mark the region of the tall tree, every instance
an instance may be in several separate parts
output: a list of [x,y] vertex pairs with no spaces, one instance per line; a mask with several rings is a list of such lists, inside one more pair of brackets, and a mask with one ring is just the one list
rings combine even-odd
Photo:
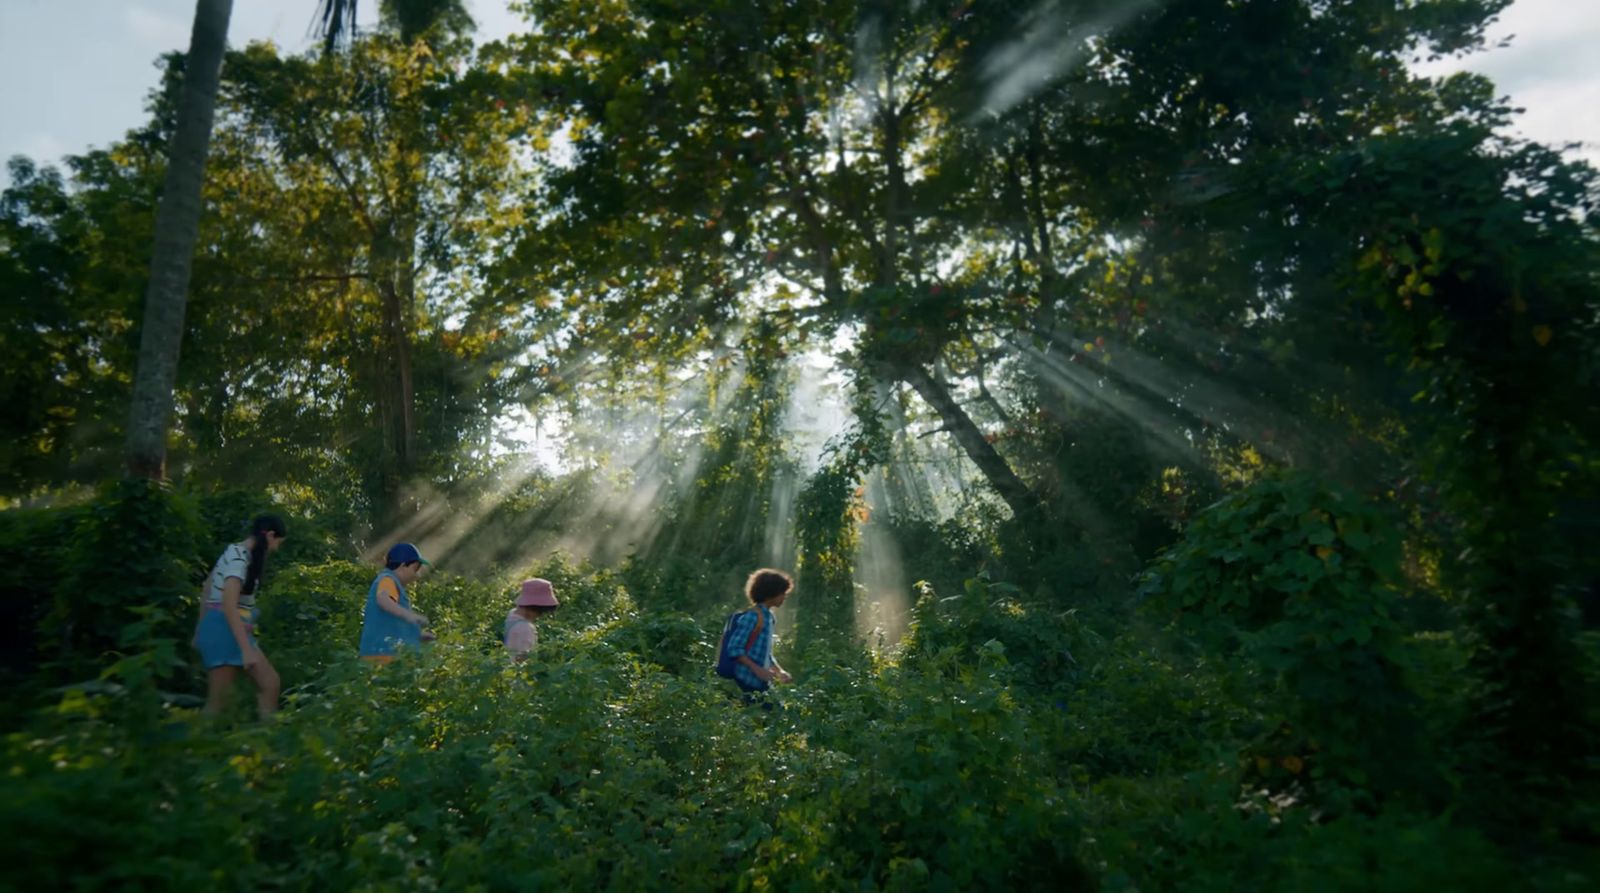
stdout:
[[194,247],[198,237],[201,197],[221,66],[232,7],[232,0],[198,0],[194,19],[164,187],[158,210],[137,367],[127,426],[127,461],[130,474],[155,479],[165,477],[166,441],[171,415]]
[[[513,131],[522,112],[500,98],[500,81],[476,61],[470,43],[456,39],[407,45],[387,30],[364,37],[331,58],[283,57],[264,44],[230,57],[218,147],[228,166],[212,197],[224,224],[215,234],[229,261],[209,267],[206,326],[225,331],[240,311],[260,316],[281,335],[301,335],[302,342],[257,355],[257,366],[279,372],[221,386],[196,380],[190,394],[219,406],[196,405],[191,427],[216,449],[230,451],[246,430],[270,438],[270,430],[216,409],[252,401],[286,410],[293,405],[321,419],[359,469],[364,497],[383,525],[411,476],[436,474],[461,443],[492,422],[500,400],[519,386],[524,371],[510,356],[527,339],[504,318],[520,314],[517,300],[486,288],[484,279],[501,243],[499,232],[519,216],[506,202],[521,180]],[[205,344],[212,367],[226,362]],[[282,397],[270,390],[293,382]]]
[[[165,476],[166,448],[194,247],[198,237],[201,189],[232,5],[231,0],[198,0],[166,180],[158,212],[140,349],[127,430],[127,461],[130,474],[158,479]],[[405,29],[419,33],[439,21],[471,25],[458,0],[385,0],[385,12]],[[329,48],[354,31],[357,0],[319,0],[319,17]]]

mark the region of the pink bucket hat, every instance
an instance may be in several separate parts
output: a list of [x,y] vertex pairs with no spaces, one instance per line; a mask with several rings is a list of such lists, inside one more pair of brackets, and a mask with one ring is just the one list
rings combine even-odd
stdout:
[[515,601],[515,606],[520,607],[530,606],[541,607],[557,607],[559,603],[554,594],[552,585],[549,581],[538,578],[534,578],[523,581],[520,588],[520,593]]

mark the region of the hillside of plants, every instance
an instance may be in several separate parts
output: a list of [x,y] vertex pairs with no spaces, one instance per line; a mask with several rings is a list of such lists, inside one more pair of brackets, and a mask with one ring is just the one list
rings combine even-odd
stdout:
[[[369,27],[349,0],[305,0],[310,48],[226,44],[229,0],[197,0],[191,47],[161,58],[144,126],[56,165],[11,158],[0,216],[0,890],[1583,891],[1600,883],[1600,173],[1570,152],[1514,137],[1515,110],[1482,75],[1423,76],[1418,63],[1471,53],[1508,0],[589,0],[518,0],[524,32],[483,42],[459,0],[382,0]],[[256,638],[283,681],[278,713],[260,719],[248,680],[212,715],[194,625],[214,562],[264,512],[285,518],[288,537],[264,562]],[[773,651],[794,679],[752,698],[713,672],[724,625],[762,566],[794,575]],[[356,654],[369,588],[398,542],[414,543],[431,563],[409,593],[438,638],[377,667]],[[549,579],[561,602],[525,661],[507,655],[501,630],[521,580]]]

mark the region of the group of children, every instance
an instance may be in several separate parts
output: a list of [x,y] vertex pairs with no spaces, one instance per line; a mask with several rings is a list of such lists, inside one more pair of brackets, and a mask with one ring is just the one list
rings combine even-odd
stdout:
[[[266,513],[255,518],[245,540],[227,547],[216,562],[201,594],[201,607],[193,642],[209,675],[205,713],[220,714],[241,671],[256,684],[258,713],[264,719],[277,710],[280,687],[279,676],[255,640],[256,596],[267,555],[279,548],[288,534],[283,518]],[[792,680],[771,654],[775,620],[770,610],[783,604],[793,589],[793,580],[781,571],[760,568],[748,577],[744,592],[752,607],[728,618],[719,647],[716,673],[736,682],[745,692],[758,692]],[[400,648],[414,648],[434,639],[427,617],[413,608],[408,589],[430,564],[412,543],[398,543],[387,552],[385,565],[368,588],[358,649],[362,660],[378,665],[393,661]],[[503,624],[502,644],[515,661],[523,661],[537,645],[537,621],[560,606],[550,581],[534,578],[522,582]]]

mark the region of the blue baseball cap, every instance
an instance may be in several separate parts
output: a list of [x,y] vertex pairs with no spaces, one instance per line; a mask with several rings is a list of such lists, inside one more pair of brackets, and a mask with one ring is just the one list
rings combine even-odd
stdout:
[[413,562],[418,562],[422,564],[431,566],[431,562],[424,558],[412,543],[399,543],[390,548],[387,554],[386,563],[391,564],[407,564]]

